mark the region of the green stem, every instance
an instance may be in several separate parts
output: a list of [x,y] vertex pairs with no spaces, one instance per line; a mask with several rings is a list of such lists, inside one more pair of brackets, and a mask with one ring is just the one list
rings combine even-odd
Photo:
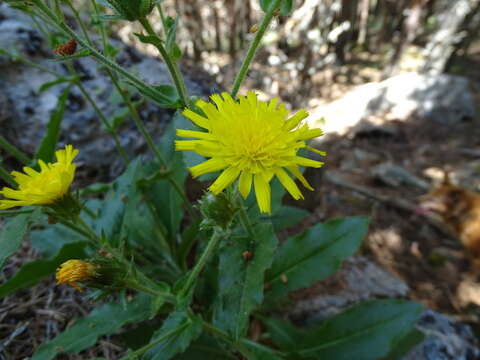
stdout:
[[7,152],[9,153],[25,165],[27,165],[31,163],[31,159],[28,158],[25,154],[12,144],[6,140],[3,136],[0,135],[0,148],[2,148]]
[[185,283],[179,293],[179,296],[182,297],[186,295],[190,290],[196,280],[206,264],[209,261],[221,239],[223,238],[223,234],[220,230],[216,230],[212,236],[200,258],[194,267],[191,271]]
[[31,61],[26,58],[22,57],[20,54],[16,54],[6,51],[8,50],[2,49],[2,51],[9,55],[12,59],[17,60],[31,67],[36,68],[46,73],[48,73],[54,76],[60,78],[65,77],[61,74],[41,65]]
[[63,225],[80,234],[86,238],[90,241],[93,241],[91,234],[75,224],[74,224],[71,222],[60,219],[59,222]]
[[190,326],[190,322],[186,322],[180,326],[166,333],[166,334],[152,342],[121,358],[120,360],[134,360],[139,359],[139,357],[154,347],[168,339],[183,331],[186,327]]
[[232,97],[236,97],[237,94],[240,88],[240,86],[247,74],[248,69],[254,57],[264,35],[269,26],[272,19],[274,15],[274,11],[279,7],[281,0],[275,0],[271,2],[271,3],[262,21],[256,34],[254,39],[250,45],[244,60],[238,73],[234,81],[231,93]]
[[96,103],[94,99],[90,95],[83,85],[77,73],[73,67],[70,62],[67,62],[67,67],[71,74],[77,78],[74,81],[75,84],[79,89],[83,95],[92,106],[95,112],[96,112],[107,132],[112,138],[115,144],[115,146],[123,162],[124,162],[127,166],[129,162],[128,157],[125,151],[121,145],[118,135],[111,126],[107,119]]
[[23,214],[31,213],[34,211],[32,210],[0,210],[0,216],[11,216]]
[[127,79],[139,89],[145,93],[153,94],[158,98],[163,100],[161,101],[170,102],[169,98],[153,87],[147,84],[105,56],[92,46],[89,45],[87,41],[79,36],[66,24],[61,22],[49,8],[39,0],[32,0],[46,18],[43,20],[50,20],[49,23],[56,28],[66,36],[76,40],[77,43],[90,51],[90,55],[103,64],[117,72]]
[[164,31],[164,35],[167,36],[167,30],[168,32],[166,18],[162,8],[161,3],[158,3],[157,6],[158,11],[162,22],[162,26]]
[[86,40],[90,46],[94,46],[94,45],[90,38],[88,34],[88,32],[83,21],[82,20],[80,15],[75,6],[73,6],[70,0],[66,0],[69,7],[72,11],[76,20],[77,24],[79,25],[83,35]]
[[[177,63],[173,60],[171,58],[167,51],[160,41],[154,45],[159,51],[168,69],[184,107],[190,107],[190,104],[188,95],[184,80]],[[146,17],[138,20],[150,36],[158,38]]]
[[239,210],[238,215],[239,213],[239,219],[241,223],[248,235],[252,241],[255,237],[255,233],[254,235],[253,227],[248,216],[246,209],[240,197],[239,198]]
[[175,297],[170,294],[167,294],[148,287],[142,284],[141,284],[137,281],[126,281],[126,286],[131,289],[139,291],[155,296],[164,298],[166,302],[173,304],[175,303]]
[[0,165],[0,178],[2,178],[6,183],[14,188],[18,187],[17,186],[17,184],[13,178],[11,174]]

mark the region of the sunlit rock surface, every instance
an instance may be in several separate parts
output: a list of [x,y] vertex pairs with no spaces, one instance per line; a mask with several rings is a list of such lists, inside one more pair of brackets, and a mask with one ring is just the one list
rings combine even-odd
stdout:
[[308,122],[315,126],[321,126],[326,134],[336,134],[343,135],[349,132],[353,134],[376,127],[384,126],[390,120],[426,119],[443,124],[451,124],[474,119],[476,115],[475,101],[470,89],[470,84],[466,78],[446,74],[436,75],[424,75],[413,72],[395,76],[381,82],[368,83],[360,86],[349,92],[339,99],[329,104],[321,106],[311,113]]

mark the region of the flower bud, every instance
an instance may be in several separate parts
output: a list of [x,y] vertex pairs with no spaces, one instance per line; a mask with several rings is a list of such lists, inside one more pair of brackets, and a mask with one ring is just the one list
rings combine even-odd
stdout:
[[135,21],[143,18],[150,14],[153,9],[155,5],[158,1],[154,0],[106,0],[112,9],[113,9],[123,18],[130,21]]
[[87,261],[72,259],[65,262],[57,269],[56,276],[57,284],[67,284],[80,291],[83,291],[78,282],[90,287],[108,290],[126,288],[125,282],[127,275],[127,270],[124,265],[114,258],[100,255],[94,259]]
[[210,193],[206,193],[199,202],[200,206],[200,210],[204,218],[202,222],[202,226],[219,226],[224,229],[228,227],[233,219],[238,209],[233,198],[224,192],[217,195],[214,195]]
[[65,262],[57,269],[56,276],[57,284],[62,284],[66,283],[79,291],[83,291],[81,287],[78,284],[78,282],[86,282],[92,280],[96,275],[96,271],[95,266],[91,263],[80,260],[73,259]]

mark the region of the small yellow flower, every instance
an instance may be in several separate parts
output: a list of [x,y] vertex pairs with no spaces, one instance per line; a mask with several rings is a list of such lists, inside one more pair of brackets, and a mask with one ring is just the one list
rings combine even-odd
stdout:
[[70,185],[73,181],[76,167],[72,162],[78,153],[78,149],[74,149],[72,145],[68,145],[63,149],[55,152],[57,162],[47,164],[43,161],[39,160],[40,170],[39,172],[29,167],[23,167],[24,173],[14,171],[11,173],[18,185],[18,190],[6,187],[1,190],[0,193],[10,200],[0,200],[0,210],[11,208],[16,206],[37,205],[47,205],[52,204],[63,197],[69,190]]
[[288,111],[283,104],[277,106],[278,97],[269,102],[259,101],[254,92],[248,92],[247,96],[240,96],[238,103],[228,93],[216,94],[210,96],[216,105],[199,100],[196,105],[205,113],[206,118],[188,109],[183,112],[184,116],[190,119],[193,123],[208,131],[177,130],[177,136],[187,138],[196,138],[196,140],[176,140],[176,150],[195,152],[210,159],[189,169],[194,178],[206,173],[223,170],[221,174],[209,188],[212,193],[219,194],[239,177],[239,190],[244,199],[249,195],[253,182],[257,201],[261,212],[271,213],[271,196],[270,181],[275,175],[296,201],[304,197],[295,182],[285,170],[286,169],[308,189],[313,190],[300,171],[299,166],[320,168],[324,163],[296,155],[299,149],[304,148],[324,156],[325,153],[307,146],[305,141],[323,135],[319,128],[310,129],[307,124],[299,125],[309,114],[303,109],[288,119]]
[[80,260],[69,260],[60,265],[61,266],[57,269],[56,276],[57,284],[62,284],[66,283],[79,291],[83,291],[77,283],[78,281],[83,282],[88,281],[93,279],[96,273],[95,266],[91,263]]

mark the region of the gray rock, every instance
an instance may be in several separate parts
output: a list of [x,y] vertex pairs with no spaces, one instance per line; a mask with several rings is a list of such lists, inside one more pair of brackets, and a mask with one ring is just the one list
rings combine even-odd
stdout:
[[[332,276],[321,290],[322,295],[315,298],[297,302],[289,314],[291,318],[306,324],[316,323],[364,300],[379,298],[406,298],[409,290],[406,282],[387,272],[365,258],[360,256],[354,256],[345,262],[341,270]],[[418,329],[424,333],[425,339],[406,355],[402,360],[472,360],[480,358],[480,351],[477,340],[470,327],[447,316],[427,309],[423,311],[417,325]],[[336,284],[330,287],[329,284]]]
[[[41,86],[56,79],[55,75],[26,65],[4,54],[0,56],[0,121],[2,125],[2,134],[27,153],[34,153],[45,133],[46,127],[53,111],[57,106],[59,97],[66,85],[62,84],[53,86],[44,91],[40,91]],[[106,131],[97,114],[77,87],[72,87],[66,106],[61,135],[60,144],[70,143],[80,149],[78,161],[82,170],[89,174],[97,176],[97,180],[106,180],[118,174],[123,167],[113,141]],[[28,17],[3,3],[0,8],[0,47],[11,53],[18,53],[34,62],[38,65],[65,76],[70,76],[64,63],[54,61],[52,51],[47,42]],[[73,62],[75,69],[82,78],[82,82],[87,91],[94,99],[109,121],[113,121],[121,109],[120,95],[116,92],[104,70],[92,58],[81,58]],[[116,58],[117,62],[151,84],[157,85],[171,83],[166,67],[160,60],[144,55],[116,40],[111,40],[112,45],[120,50]],[[140,115],[151,133],[157,140],[172,115],[172,111],[160,108],[150,102],[143,102],[139,108]],[[130,155],[144,151],[146,147],[142,137],[136,129],[133,122],[129,120],[119,127],[119,136],[121,144]],[[184,72],[186,84],[190,95],[207,96],[211,87],[193,78],[189,74]],[[130,91],[134,100],[136,90],[130,87]]]
[[412,72],[395,76],[381,82],[375,82],[362,85],[349,92],[341,98],[312,112],[308,122],[315,126],[321,126],[325,133],[333,133],[343,135],[350,131],[354,134],[360,131],[383,127],[391,120],[405,120],[412,116],[419,118],[435,121],[441,124],[453,124],[468,119],[474,119],[476,115],[475,101],[466,78],[446,74],[436,75],[425,75]]
[[403,360],[473,360],[480,358],[480,351],[477,340],[470,327],[455,320],[445,315],[429,310],[424,310],[418,323],[418,329],[422,331],[426,337],[422,343],[417,345]]
[[430,185],[426,182],[412,174],[402,167],[391,163],[392,162],[387,162],[376,165],[372,169],[372,175],[378,180],[389,186],[396,187],[403,185],[412,185],[426,191],[430,188]]

